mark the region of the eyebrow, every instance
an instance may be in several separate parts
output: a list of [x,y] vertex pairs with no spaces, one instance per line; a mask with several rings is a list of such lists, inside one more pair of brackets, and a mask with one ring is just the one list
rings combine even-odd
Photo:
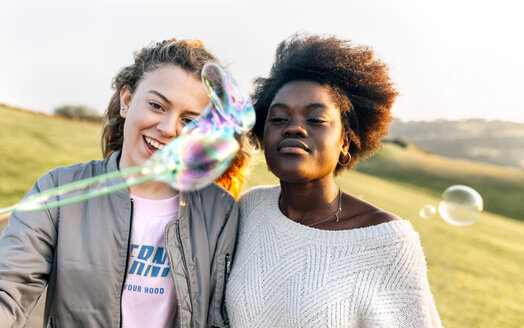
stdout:
[[171,103],[168,99],[168,98],[164,96],[164,95],[159,92],[155,90],[149,90],[148,93],[151,93],[157,95],[159,97],[165,102],[169,104],[171,104]]
[[[313,109],[320,108],[320,109],[327,108],[327,106],[322,103],[310,103],[306,105],[305,108],[309,109]],[[281,103],[274,103],[269,107],[269,111],[270,110],[274,108],[279,108],[288,109],[289,107],[288,105]]]
[[286,109],[288,108],[288,106],[284,104],[280,103],[273,103],[275,104],[271,104],[268,110],[269,111],[274,108],[280,107]]
[[185,115],[186,114],[192,115],[196,117],[200,115],[201,113],[193,111],[186,111]]
[[[149,90],[148,93],[154,94],[161,98],[161,99],[169,105],[172,105],[171,101],[169,101],[169,99],[159,92],[155,90]],[[202,113],[191,110],[187,110],[186,113],[191,115],[198,116]]]
[[327,108],[327,106],[322,103],[311,103],[307,105],[306,108],[319,108],[324,109],[322,108]]

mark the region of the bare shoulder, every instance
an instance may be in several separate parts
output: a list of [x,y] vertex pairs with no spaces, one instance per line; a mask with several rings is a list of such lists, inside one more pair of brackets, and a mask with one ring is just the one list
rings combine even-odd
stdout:
[[366,214],[365,216],[367,220],[383,223],[399,220],[401,220],[401,218],[394,214],[377,208],[377,209]]
[[372,204],[349,195],[348,199],[347,208],[351,208],[352,210],[346,212],[346,223],[344,228],[360,228],[367,227],[399,220],[401,220],[401,218],[394,214],[383,210]]
[[389,212],[385,211],[381,209],[375,208],[375,209],[368,212],[362,215],[362,221],[366,223],[364,224],[367,226],[371,226],[394,221],[401,220],[401,218]]
[[394,214],[386,211],[372,204],[361,199],[355,197],[348,194],[348,205],[354,209],[356,213],[352,215],[359,216],[366,221],[377,222],[376,224],[384,223],[393,221],[397,220],[401,220],[401,218]]

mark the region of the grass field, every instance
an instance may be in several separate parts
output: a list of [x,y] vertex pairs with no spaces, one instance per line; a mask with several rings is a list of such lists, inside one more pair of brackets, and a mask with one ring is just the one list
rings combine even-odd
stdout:
[[101,158],[101,153],[99,145],[100,126],[96,124],[81,123],[50,116],[41,115],[0,105],[0,208],[19,200],[40,176],[54,167]]
[[455,184],[463,184],[473,187],[483,196],[485,210],[522,221],[524,221],[524,170],[520,169],[494,166],[486,164],[457,160],[436,156],[421,150],[408,143],[406,148],[400,147],[394,143],[386,143],[381,151],[374,156],[364,161],[357,166],[358,171],[378,177],[422,191],[438,197],[448,187]]
[[[439,197],[408,185],[403,185],[358,172],[346,172],[336,179],[342,189],[394,213],[411,222],[420,235],[428,266],[430,283],[444,327],[524,327],[524,279],[522,273],[524,269],[524,223],[505,217],[484,211],[475,225],[464,227],[458,227],[447,224],[438,215],[427,221],[418,216],[419,209],[425,204],[438,205]],[[259,153],[258,162],[246,187],[269,183],[278,183],[277,179],[269,173]]]
[[[476,185],[488,204],[488,198],[496,210],[500,199],[487,197],[489,193],[495,194],[501,190],[511,190],[511,182],[520,179],[519,172],[446,159],[426,154],[415,149],[402,149],[388,144],[382,152],[359,167],[361,172],[348,172],[336,178],[342,189],[409,220],[420,234],[428,265],[430,283],[444,327],[524,327],[524,223],[486,210],[475,225],[464,227],[451,226],[436,216],[429,220],[420,219],[417,213],[424,204],[438,204],[441,191],[451,184],[466,183],[460,177],[472,174],[480,180],[491,181],[487,186]],[[98,142],[100,126],[72,122],[10,109],[0,106],[0,153],[2,160],[0,164],[0,207],[7,206],[20,199],[38,177],[53,167],[100,157]],[[268,172],[260,153],[255,158],[256,164],[245,189],[255,185],[278,183],[277,179]],[[524,198],[513,200],[514,213],[522,212]],[[376,170],[392,170],[383,176],[365,165],[377,165]],[[393,166],[403,164],[407,169],[394,171]],[[424,173],[423,180],[416,175]]]

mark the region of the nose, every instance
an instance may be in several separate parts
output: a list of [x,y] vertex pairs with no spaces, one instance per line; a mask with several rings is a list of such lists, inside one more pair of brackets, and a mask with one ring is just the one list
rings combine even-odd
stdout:
[[177,137],[179,133],[179,128],[177,123],[178,119],[177,115],[171,114],[173,115],[165,115],[161,121],[157,124],[157,128],[163,137],[171,139]]
[[299,120],[290,120],[281,133],[285,136],[298,136],[303,137],[307,136],[307,131],[304,127]]

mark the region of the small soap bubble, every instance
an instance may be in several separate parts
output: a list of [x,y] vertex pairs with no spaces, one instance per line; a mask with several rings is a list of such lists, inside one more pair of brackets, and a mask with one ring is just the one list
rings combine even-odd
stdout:
[[483,208],[483,200],[480,194],[471,187],[463,185],[455,185],[446,189],[442,195],[442,199],[439,205],[438,210],[442,218],[447,222],[453,225],[462,226],[472,225],[478,218]]
[[437,210],[436,209],[433,205],[429,204],[425,204],[419,211],[419,216],[424,219],[430,219],[435,215]]

